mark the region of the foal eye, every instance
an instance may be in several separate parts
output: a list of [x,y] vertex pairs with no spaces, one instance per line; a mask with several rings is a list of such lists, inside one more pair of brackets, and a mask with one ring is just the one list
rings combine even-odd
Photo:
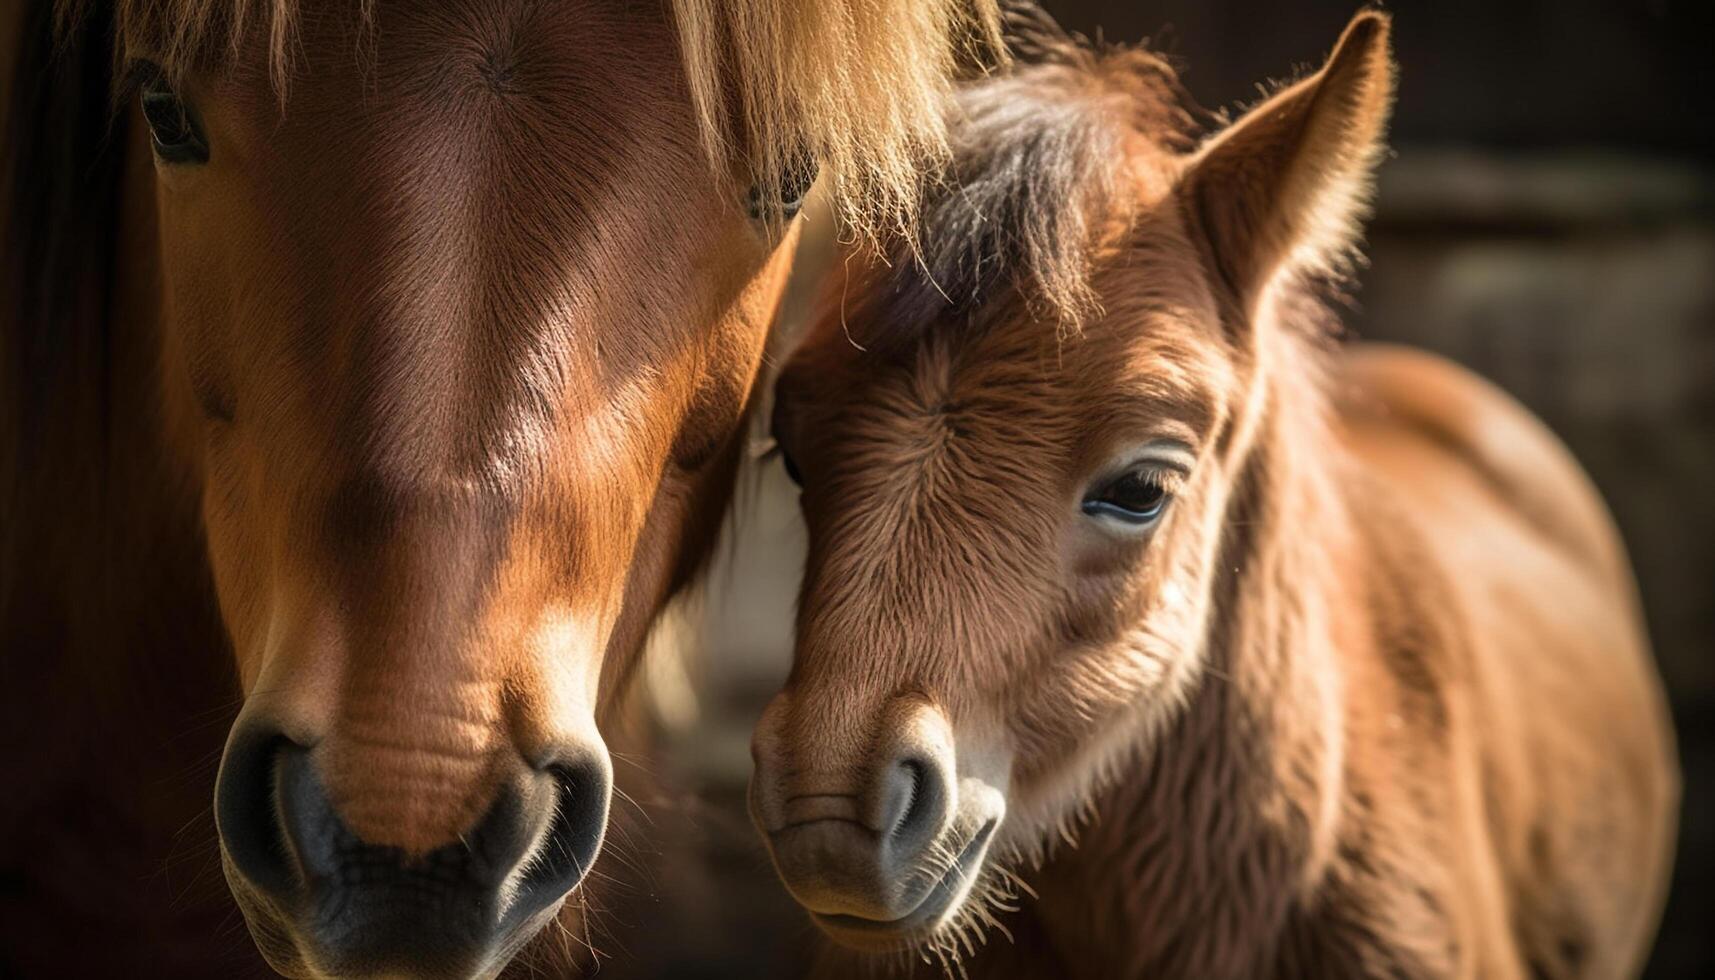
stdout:
[[1164,484],[1162,476],[1157,470],[1147,468],[1130,470],[1096,488],[1085,497],[1081,505],[1082,512],[1090,517],[1113,520],[1132,527],[1143,527],[1151,525],[1158,520],[1172,499],[1172,495]]
[[153,69],[141,88],[140,103],[143,114],[150,129],[153,150],[161,162],[175,164],[200,164],[209,161],[209,149],[197,119],[189,107],[170,86],[158,69]]
[[806,197],[818,176],[819,170],[813,160],[793,164],[784,171],[776,194],[772,194],[761,184],[753,185],[748,192],[746,202],[747,212],[752,219],[762,221],[773,217],[783,221],[789,221],[801,211]]

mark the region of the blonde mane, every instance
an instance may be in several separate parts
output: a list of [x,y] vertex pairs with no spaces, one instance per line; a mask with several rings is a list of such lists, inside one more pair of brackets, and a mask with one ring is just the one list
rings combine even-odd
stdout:
[[[924,172],[947,157],[945,114],[954,81],[963,70],[1004,57],[998,0],[671,0],[689,91],[709,154],[717,160],[740,160],[763,190],[779,191],[809,159],[819,166],[821,182],[842,222],[868,240],[883,230],[908,234]],[[200,59],[230,54],[243,34],[260,22],[269,38],[273,81],[284,98],[290,74],[301,0],[116,0],[116,24],[120,38],[147,37],[161,66],[171,75]],[[94,0],[57,0],[62,31],[76,26]],[[376,0],[353,0],[366,23]]]
[[[959,68],[1002,52],[996,0],[672,0],[692,94],[711,152],[734,152],[751,163],[761,184],[774,185],[802,158],[817,160],[837,214],[853,229],[909,231],[924,166],[946,157],[945,112]],[[735,97],[739,113],[727,110]]]

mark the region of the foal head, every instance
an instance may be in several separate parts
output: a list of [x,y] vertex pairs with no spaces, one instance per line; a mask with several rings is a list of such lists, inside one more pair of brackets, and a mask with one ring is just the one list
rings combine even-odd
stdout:
[[187,485],[199,488],[213,575],[247,698],[221,768],[216,811],[229,878],[265,954],[288,974],[490,974],[546,920],[590,867],[603,837],[612,772],[597,721],[623,692],[650,619],[705,555],[729,494],[739,432],[790,253],[793,217],[820,160],[846,195],[896,215],[907,207],[906,164],[938,141],[938,102],[953,62],[965,4],[932,0],[854,13],[845,5],[576,2],[274,0],[264,3],[122,2],[120,49],[134,94],[123,243],[158,259],[128,263],[118,315],[160,326],[163,412]]
[[788,888],[832,937],[860,949],[926,947],[957,956],[960,928],[986,920],[983,896],[1006,891],[1003,862],[1037,860],[1116,768],[1181,708],[1203,675],[1213,573],[1236,478],[1269,400],[1268,374],[1291,370],[1297,342],[1275,311],[1295,280],[1335,270],[1351,248],[1392,90],[1386,18],[1366,13],[1353,21],[1322,71],[1281,90],[1197,148],[1192,113],[1165,65],[1142,50],[1093,51],[1061,38],[1036,36],[1039,62],[966,91],[949,186],[926,204],[919,266],[905,251],[846,295],[793,356],[779,383],[775,433],[801,486],[810,539],[793,671],[756,733],[752,810]]

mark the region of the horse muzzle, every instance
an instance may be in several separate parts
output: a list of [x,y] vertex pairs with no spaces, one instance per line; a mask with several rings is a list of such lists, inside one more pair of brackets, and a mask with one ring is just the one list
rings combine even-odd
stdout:
[[216,815],[228,877],[259,947],[274,968],[287,975],[349,978],[402,976],[454,980],[492,976],[548,921],[590,868],[603,841],[612,775],[605,750],[561,750],[541,766],[520,762],[504,777],[485,815],[455,840],[422,854],[366,841],[350,829],[331,800],[310,749],[263,727],[241,724],[229,741],[217,784]]

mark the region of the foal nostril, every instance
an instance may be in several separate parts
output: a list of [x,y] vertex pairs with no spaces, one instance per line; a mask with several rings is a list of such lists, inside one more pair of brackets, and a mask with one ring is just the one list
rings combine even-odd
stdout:
[[881,790],[882,820],[878,823],[885,851],[905,856],[914,856],[929,845],[939,833],[950,804],[950,790],[941,767],[930,761],[914,758],[895,763],[887,772]]
[[[898,922],[918,911],[938,887],[946,867],[936,862],[937,845],[946,845],[957,797],[947,764],[928,752],[902,751],[870,771],[866,787],[857,794],[804,793],[791,797],[765,828],[774,864],[794,898],[813,912],[875,922]],[[838,784],[827,777],[809,780],[818,788]]]

